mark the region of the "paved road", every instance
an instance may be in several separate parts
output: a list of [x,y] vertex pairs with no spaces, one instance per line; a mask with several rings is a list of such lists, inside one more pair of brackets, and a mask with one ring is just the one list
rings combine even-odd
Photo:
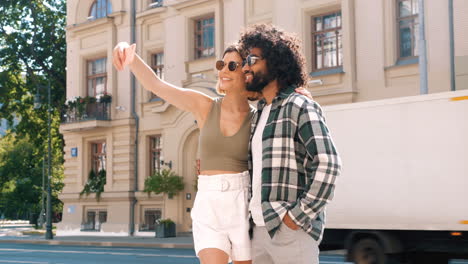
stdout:
[[[30,245],[32,244],[0,244],[0,263],[42,264],[81,264],[92,263],[107,264],[128,263],[132,264],[136,263],[141,264],[157,263],[192,264],[198,264],[199,262],[192,249],[159,249],[137,248],[94,247],[72,246]],[[334,264],[343,263],[343,257],[338,255],[320,256],[320,264]]]

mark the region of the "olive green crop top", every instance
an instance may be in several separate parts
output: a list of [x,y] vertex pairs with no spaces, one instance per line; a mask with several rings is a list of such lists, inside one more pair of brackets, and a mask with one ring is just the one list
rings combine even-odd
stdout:
[[215,98],[210,111],[203,127],[200,132],[199,142],[200,168],[201,171],[210,170],[218,170],[242,172],[248,170],[248,147],[251,130],[251,119],[254,113],[254,109],[251,106],[251,111],[246,117],[237,133],[231,136],[224,136],[220,129],[220,118],[222,98]]

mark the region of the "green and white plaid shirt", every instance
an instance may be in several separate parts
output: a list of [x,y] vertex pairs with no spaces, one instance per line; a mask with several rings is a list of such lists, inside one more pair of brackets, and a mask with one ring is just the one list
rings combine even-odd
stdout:
[[[340,175],[341,167],[341,161],[338,155],[322,114],[320,106],[312,100],[294,92],[295,87],[289,87],[283,91],[273,100],[270,112],[262,137],[262,165],[261,202],[265,226],[272,238],[280,225],[284,216],[288,211],[293,221],[316,240],[320,240],[323,233],[325,217],[324,211],[326,204],[333,198],[336,177]],[[253,174],[251,142],[260,116],[266,103],[263,98],[258,104],[258,111],[253,115],[249,148],[249,167],[251,178]]]

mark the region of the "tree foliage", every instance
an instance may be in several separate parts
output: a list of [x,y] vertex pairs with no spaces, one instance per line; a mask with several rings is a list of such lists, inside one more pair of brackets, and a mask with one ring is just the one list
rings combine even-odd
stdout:
[[[41,208],[40,200],[42,192],[43,170],[42,166],[36,166],[43,163],[43,157],[39,157],[33,154],[36,147],[32,144],[27,136],[22,138],[17,138],[15,134],[11,133],[0,139],[0,211],[9,218],[27,218],[30,216],[38,214]],[[53,193],[55,197],[62,187],[62,183],[54,183]],[[45,178],[47,173],[44,170]]]
[[[60,203],[56,196],[63,186],[63,139],[59,132],[61,106],[64,102],[66,82],[66,36],[65,32],[66,18],[66,2],[61,0],[1,0],[0,5],[0,119],[8,120],[9,128],[7,136],[0,138],[3,148],[15,158],[0,155],[0,162],[3,166],[0,172],[0,187],[7,188],[8,192],[2,192],[2,202],[9,204],[15,194],[22,199],[24,203],[32,203],[31,210],[37,213],[37,209],[40,205],[41,191],[27,192],[27,189],[39,191],[42,187],[42,160],[47,152],[48,132],[47,122],[48,118],[47,91],[46,86],[50,83],[51,91],[51,102],[52,168],[53,205],[55,210],[60,210]],[[42,106],[38,109],[33,108],[34,96],[38,91],[41,96]],[[21,156],[21,149],[27,148],[30,156]],[[37,175],[41,176],[38,182]],[[9,199],[7,193],[12,195]]]

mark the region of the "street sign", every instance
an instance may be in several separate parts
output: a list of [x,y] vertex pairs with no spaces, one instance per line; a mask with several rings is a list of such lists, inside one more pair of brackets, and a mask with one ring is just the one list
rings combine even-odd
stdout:
[[73,157],[77,157],[78,155],[78,149],[76,146],[75,148],[71,148],[71,156]]

